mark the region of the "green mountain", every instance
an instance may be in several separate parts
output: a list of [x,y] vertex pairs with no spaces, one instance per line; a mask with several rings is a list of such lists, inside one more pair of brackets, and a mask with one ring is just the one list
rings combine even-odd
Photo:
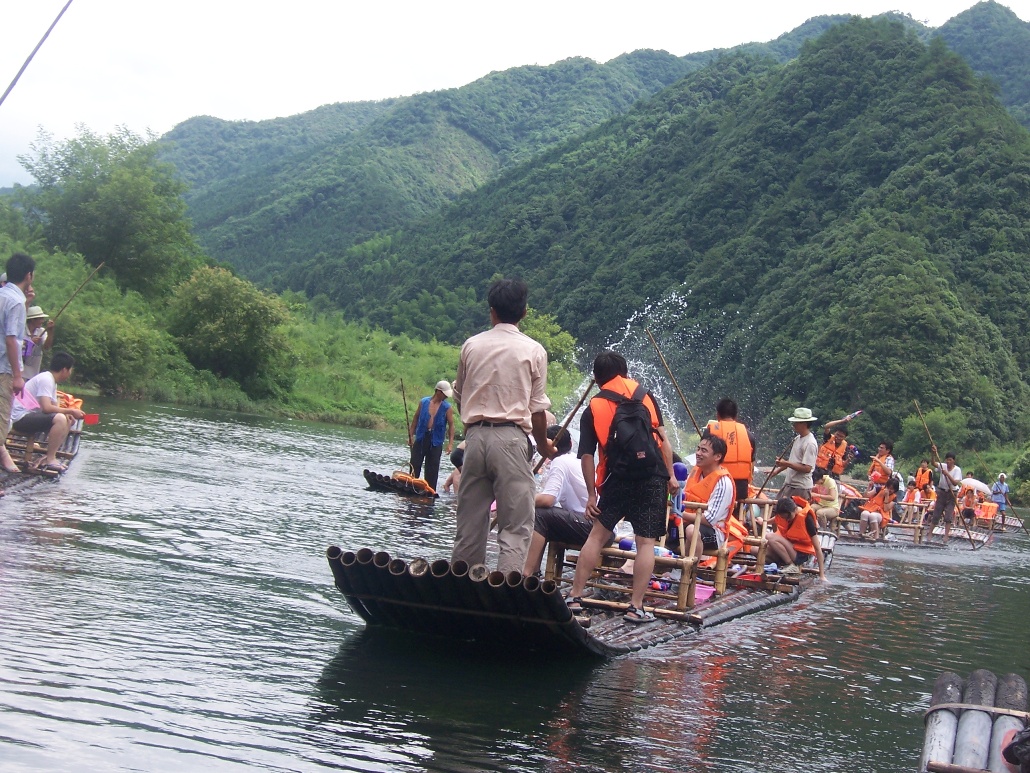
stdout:
[[1001,101],[1023,125],[1030,128],[1030,24],[1022,21],[1009,8],[989,0],[980,3],[950,20],[937,31],[951,49],[963,56],[977,73],[991,77],[999,85]]
[[720,393],[734,393],[755,417],[780,409],[777,397],[831,413],[865,406],[870,431],[895,432],[917,398],[925,408],[963,406],[980,444],[1026,431],[1030,341],[1027,337],[1030,273],[1030,137],[995,98],[994,89],[937,38],[927,45],[899,22],[854,20],[833,27],[785,66],[748,56],[722,58],[619,117],[498,177],[414,229],[356,246],[341,257],[293,267],[287,280],[388,328],[457,340],[483,326],[482,297],[493,275],[520,274],[532,285],[531,305],[552,314],[593,350],[634,316],[656,329],[681,380],[707,404]]
[[571,59],[546,67],[523,67],[488,75],[467,86],[387,102],[328,106],[296,118],[247,124],[228,123],[209,118],[191,119],[161,140],[169,146],[161,156],[176,165],[195,188],[188,201],[199,241],[219,260],[228,261],[253,278],[270,279],[284,264],[314,256],[337,254],[358,241],[434,212],[463,192],[474,189],[506,168],[627,110],[633,104],[701,66],[663,52],[637,51],[602,65],[587,59]]

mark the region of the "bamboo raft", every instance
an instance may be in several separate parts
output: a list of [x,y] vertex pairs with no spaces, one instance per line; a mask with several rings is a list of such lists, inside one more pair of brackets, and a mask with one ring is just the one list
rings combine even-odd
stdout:
[[[834,521],[833,530],[842,544],[882,544],[926,548],[943,548],[944,527],[942,523],[932,528],[926,520],[926,511],[930,506],[923,503],[904,504],[906,508],[911,507],[919,511],[912,522],[900,522],[892,521],[881,528],[881,539],[875,542],[861,537],[859,533],[860,519],[838,516]],[[979,547],[987,544],[998,529],[982,527],[974,524],[967,527],[957,520],[962,517],[956,512],[955,517],[956,521],[951,528],[951,539],[963,542],[971,541]],[[933,541],[931,537],[938,537],[939,541]],[[1008,518],[1009,523],[1014,519]]]
[[[602,551],[602,565],[594,570],[588,583],[593,595],[583,599],[584,613],[574,617],[561,593],[562,582],[567,583],[577,557],[565,558],[566,545],[550,543],[544,578],[489,570],[485,565],[418,558],[408,561],[366,548],[353,551],[331,545],[325,552],[337,586],[352,609],[368,624],[446,638],[487,643],[500,649],[610,657],[661,644],[743,616],[795,601],[818,572],[805,569],[801,575],[789,576],[763,573],[764,540],[754,540],[759,546],[758,558],[734,577],[728,570],[725,549],[721,549],[714,568],[700,568],[697,558],[655,556],[656,572],[680,573],[647,593],[645,603],[655,611],[656,621],[634,626],[625,622],[620,614],[627,609],[632,576],[618,569],[625,560],[635,558],[634,552],[609,547]],[[826,565],[832,564],[833,534],[821,534]]]
[[363,475],[370,489],[410,496],[429,498],[435,498],[439,496],[429,488],[428,483],[421,479],[412,479],[411,476],[398,477],[398,473],[389,476],[378,473],[368,469],[363,469]]
[[[11,429],[6,440],[6,446],[13,460],[20,470],[17,474],[0,471],[0,486],[8,492],[26,488],[43,480],[57,480],[61,475],[56,471],[37,468],[37,464],[45,459],[48,449],[46,433],[29,436]],[[73,422],[68,435],[57,452],[57,459],[69,464],[78,454],[83,424],[83,420],[79,419]]]
[[1009,730],[1020,731],[1027,727],[1030,716],[1027,712],[1027,683],[1017,674],[996,675],[984,668],[971,673],[967,681],[951,671],[939,675],[933,689],[930,708],[924,716],[925,732],[923,749],[919,765],[919,773],[1003,773],[1007,770],[1002,759],[1002,743]]

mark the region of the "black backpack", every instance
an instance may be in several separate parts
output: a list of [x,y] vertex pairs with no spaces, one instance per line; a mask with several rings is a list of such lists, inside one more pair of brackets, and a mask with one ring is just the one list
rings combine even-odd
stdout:
[[604,449],[608,474],[624,479],[639,480],[656,475],[661,458],[655,430],[652,426],[651,414],[642,401],[647,391],[639,384],[630,399],[610,390],[600,390],[597,396],[616,403],[616,408]]

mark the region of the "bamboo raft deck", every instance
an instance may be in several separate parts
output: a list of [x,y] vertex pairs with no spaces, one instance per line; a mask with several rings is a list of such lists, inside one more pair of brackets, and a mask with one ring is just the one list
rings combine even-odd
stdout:
[[983,773],[987,771],[1003,773],[1007,770],[1001,756],[1003,739],[1010,730],[1020,731],[1027,727],[1030,716],[1027,712],[1027,684],[1019,674],[996,675],[984,668],[971,673],[967,681],[951,671],[939,674],[933,689],[930,708],[924,716],[925,732],[924,743],[919,765],[919,773]]
[[[835,518],[832,529],[838,538],[841,545],[862,544],[866,545],[883,544],[897,546],[924,548],[944,548],[943,538],[945,533],[943,523],[931,528],[926,519],[926,511],[930,505],[923,503],[903,505],[918,510],[913,521],[908,523],[892,521],[881,529],[881,538],[877,541],[862,538],[859,533],[860,520],[841,516]],[[981,547],[989,543],[994,534],[1003,533],[999,528],[985,528],[976,524],[966,527],[958,520],[962,517],[956,511],[955,521],[952,525],[950,539],[959,542],[972,542]]]
[[[764,555],[764,544],[749,575],[729,576],[723,548],[714,569],[698,568],[697,559],[656,556],[656,571],[680,571],[679,579],[667,580],[668,590],[650,590],[645,597],[647,605],[655,610],[656,621],[634,625],[623,619],[632,578],[617,567],[636,553],[609,547],[603,551],[602,565],[594,570],[589,585],[594,595],[583,599],[584,613],[575,617],[560,592],[576,562],[572,556],[566,559],[564,545],[550,544],[545,578],[489,570],[486,566],[421,558],[406,561],[365,547],[354,552],[332,545],[325,552],[337,586],[352,609],[370,626],[379,626],[446,638],[489,643],[496,647],[561,655],[616,656],[696,634],[702,630],[746,615],[793,602],[814,579],[815,569],[795,576],[758,574]],[[827,564],[832,563],[833,535],[822,535]]]
[[[61,475],[56,471],[36,469],[36,463],[46,458],[48,445],[45,433],[29,436],[12,429],[8,434],[6,446],[13,460],[21,472],[11,473],[0,470],[0,484],[7,493],[28,488],[44,480],[56,481]],[[73,423],[68,435],[57,452],[57,459],[68,464],[78,455],[83,423],[81,418]]]

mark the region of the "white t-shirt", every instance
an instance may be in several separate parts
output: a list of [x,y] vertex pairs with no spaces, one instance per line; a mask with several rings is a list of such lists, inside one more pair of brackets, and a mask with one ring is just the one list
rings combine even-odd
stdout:
[[584,514],[587,500],[587,489],[583,476],[581,462],[572,452],[558,455],[550,462],[548,474],[542,485],[540,493],[555,496],[555,505],[575,513]]
[[[25,390],[29,393],[39,402],[41,397],[45,395],[56,405],[58,401],[57,396],[56,382],[52,373],[48,370],[33,377],[25,384]],[[26,408],[16,395],[12,403],[12,424],[28,414],[34,412]]]
[[[949,471],[945,462],[940,464],[940,470],[941,474],[937,486],[938,490],[945,491],[951,490],[953,493],[957,492],[959,486],[963,478],[962,470],[957,465]],[[948,479],[950,477],[954,485],[949,488]]]

